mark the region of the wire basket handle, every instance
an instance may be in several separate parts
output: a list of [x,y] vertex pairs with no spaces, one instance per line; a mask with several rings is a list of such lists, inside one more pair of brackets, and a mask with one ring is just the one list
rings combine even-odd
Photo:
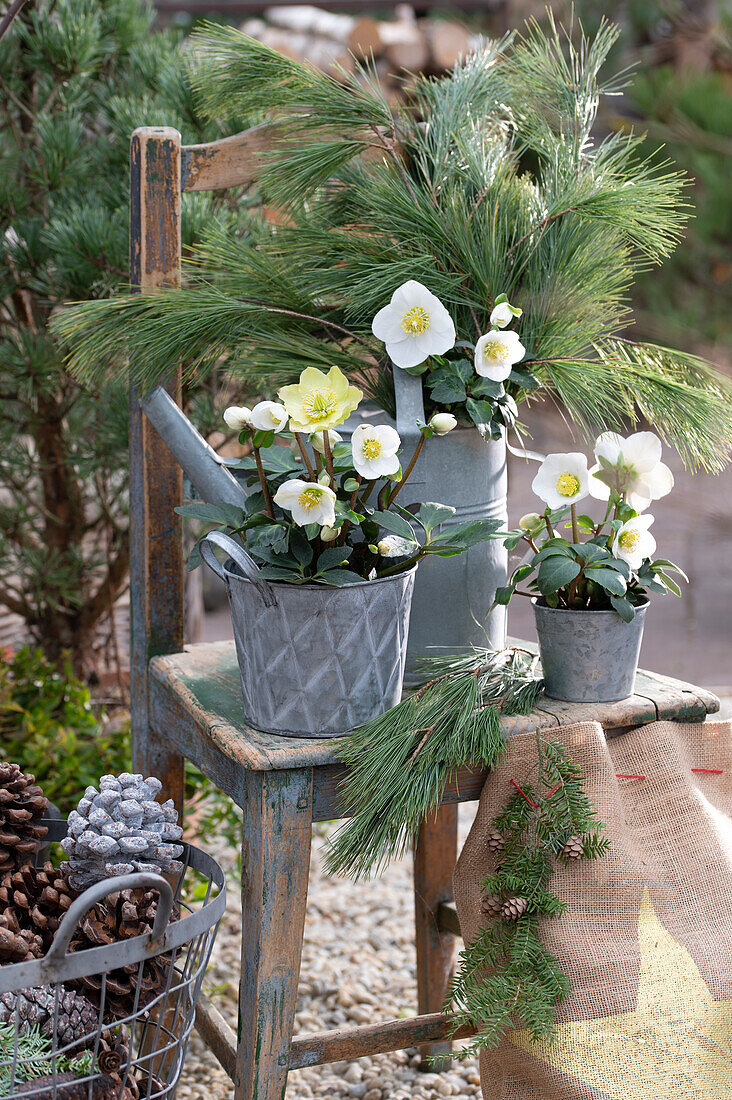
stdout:
[[79,922],[94,905],[108,894],[128,889],[149,888],[156,890],[160,895],[149,943],[157,944],[162,940],[170,920],[174,899],[173,891],[168,881],[160,875],[148,872],[137,872],[104,879],[88,888],[74,900],[62,919],[51,946],[41,962],[44,970],[58,968],[65,960],[68,947]]

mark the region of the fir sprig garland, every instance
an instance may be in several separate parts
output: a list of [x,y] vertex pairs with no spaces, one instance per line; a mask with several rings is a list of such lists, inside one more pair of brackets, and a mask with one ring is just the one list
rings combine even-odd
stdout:
[[361,727],[347,741],[341,757],[351,768],[342,792],[345,812],[353,815],[333,837],[327,859],[327,871],[363,878],[380,873],[391,858],[397,858],[412,849],[422,820],[440,804],[449,771],[462,766],[493,767],[503,751],[500,714],[528,714],[541,691],[541,681],[535,676],[536,658],[527,651],[511,648],[499,651],[477,649],[423,661],[420,667],[426,682],[393,709]]
[[[490,924],[465,946],[457,972],[450,985],[445,1005],[456,1030],[467,1026],[477,1031],[472,1041],[455,1053],[462,1058],[475,1054],[482,1048],[497,1046],[504,1035],[521,1021],[536,1041],[549,1040],[554,1036],[556,1007],[570,991],[569,981],[558,961],[540,940],[540,918],[560,918],[567,906],[551,889],[551,877],[555,861],[570,862],[573,842],[581,852],[577,858],[596,859],[605,854],[610,842],[601,834],[604,827],[585,793],[582,771],[556,740],[546,740],[537,732],[537,777],[527,776],[492,823],[493,836],[498,839],[497,867],[480,883],[485,895],[484,909],[493,915]],[[520,900],[523,911],[516,920],[507,919],[506,903]]]

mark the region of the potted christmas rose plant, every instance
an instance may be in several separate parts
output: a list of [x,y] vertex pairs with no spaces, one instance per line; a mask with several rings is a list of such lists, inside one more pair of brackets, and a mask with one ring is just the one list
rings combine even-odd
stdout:
[[[655,518],[646,510],[652,501],[666,495],[673,486],[673,475],[661,459],[661,442],[652,432],[640,432],[624,438],[615,433],[603,433],[594,444],[595,464],[589,469],[586,456],[580,453],[550,454],[543,461],[531,487],[545,504],[544,512],[526,514],[504,543],[509,550],[524,542],[528,548],[527,558],[515,569],[508,585],[498,590],[496,601],[506,605],[515,593],[532,597],[547,696],[570,701],[615,701],[632,695],[650,593],[682,595],[670,572],[685,576],[680,568],[666,559],[654,558],[656,543],[650,530]],[[589,496],[603,502],[603,515],[578,514],[578,504]],[[572,538],[564,538],[557,529],[565,521]]]
[[[280,388],[278,401],[261,401],[254,408],[232,407],[223,415],[252,453],[238,464],[253,486],[245,507],[197,502],[177,508],[181,514],[218,525],[198,543],[189,566],[205,561],[224,579],[230,602],[247,721],[256,728],[286,736],[337,736],[383,713],[400,700],[414,578],[418,563],[427,556],[452,557],[495,535],[501,525],[497,520],[478,519],[447,526],[455,511],[451,506],[427,502],[411,513],[396,502],[416,465],[426,440],[452,431],[456,419],[444,414],[420,425],[419,440],[402,473],[399,434],[390,424],[361,424],[345,442],[335,430],[357,407],[363,395],[335,365],[326,374],[313,367],[304,369],[297,383]],[[214,545],[229,554],[224,564],[214,555]]]

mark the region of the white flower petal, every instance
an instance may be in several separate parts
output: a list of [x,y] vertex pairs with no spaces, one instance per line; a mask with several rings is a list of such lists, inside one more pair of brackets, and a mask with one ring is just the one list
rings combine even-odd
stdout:
[[662,446],[660,439],[653,432],[639,432],[631,435],[624,440],[622,447],[623,463],[627,466],[631,467],[638,473],[648,473],[661,462]]
[[594,450],[595,457],[599,460],[604,459],[613,465],[617,463],[624,441],[623,437],[617,433],[609,431],[601,434],[597,439],[595,443]]
[[663,462],[658,462],[656,466],[642,477],[642,481],[645,491],[647,491],[651,500],[655,500],[660,499],[670,493],[674,486],[674,479],[672,471]]
[[[397,323],[397,319],[391,304],[380,309],[373,319],[372,324],[372,333],[379,339],[385,342],[389,339],[394,339],[395,329]],[[399,328],[403,332],[401,328],[401,321],[399,320]]]
[[509,302],[504,302],[494,307],[490,315],[490,324],[498,326],[500,328],[504,328],[513,321],[513,314]]
[[610,487],[594,475],[603,470],[599,463],[589,469],[590,474],[588,486],[590,495],[595,499],[603,501],[608,501],[610,496]]

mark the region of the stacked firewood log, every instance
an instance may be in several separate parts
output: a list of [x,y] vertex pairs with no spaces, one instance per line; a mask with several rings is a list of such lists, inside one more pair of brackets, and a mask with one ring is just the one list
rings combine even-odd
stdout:
[[405,74],[421,72],[437,75],[453,67],[457,61],[480,45],[480,38],[459,23],[441,19],[418,19],[409,4],[398,4],[395,9],[395,19],[375,19],[371,17],[334,13],[306,5],[269,7],[260,18],[252,18],[242,24],[242,31],[287,56],[299,61],[306,61],[333,75],[356,72],[361,62],[373,58],[379,78],[389,98],[399,98],[405,87]]

